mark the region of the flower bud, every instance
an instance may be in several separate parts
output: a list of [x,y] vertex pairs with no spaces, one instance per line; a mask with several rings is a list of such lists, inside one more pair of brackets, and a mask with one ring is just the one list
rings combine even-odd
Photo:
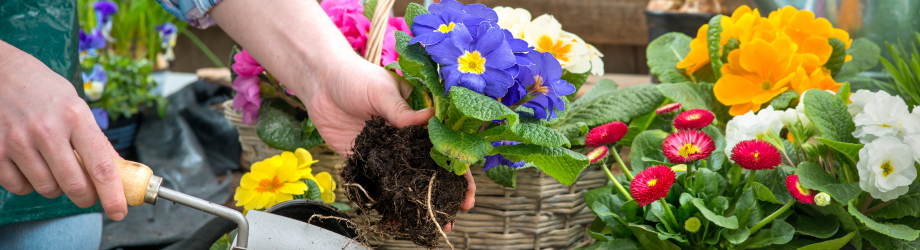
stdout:
[[685,164],[679,164],[671,167],[672,171],[678,172],[679,171],[687,171],[687,165]]
[[800,146],[805,153],[808,159],[811,160],[813,159],[816,163],[819,156],[820,154],[818,149],[815,145],[808,143],[804,143]]
[[815,204],[819,206],[825,206],[831,203],[831,199],[829,195],[828,194],[824,192],[820,192],[819,194],[815,196]]
[[779,116],[780,120],[786,127],[791,129],[791,128],[795,127],[796,122],[799,120],[798,113],[795,109],[787,109]]
[[598,126],[590,130],[586,136],[585,141],[585,146],[589,148],[602,146],[604,145],[617,143],[627,132],[628,130],[627,124],[617,121],[616,121]]
[[698,231],[700,229],[701,225],[701,221],[696,217],[691,217],[685,221],[684,225],[684,229],[689,232],[694,233]]
[[669,121],[669,122],[673,120],[678,113],[680,113],[681,105],[682,107],[681,103],[669,103],[671,104],[666,104],[662,106],[655,110],[655,112],[658,116],[664,120]]
[[608,154],[608,147],[604,146],[601,146],[593,150],[586,155],[589,159],[591,164],[594,164],[599,162],[604,163]]

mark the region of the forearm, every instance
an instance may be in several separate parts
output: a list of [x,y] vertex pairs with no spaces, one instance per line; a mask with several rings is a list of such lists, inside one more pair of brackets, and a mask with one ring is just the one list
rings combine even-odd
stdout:
[[252,0],[225,0],[210,10],[210,15],[222,28],[280,81],[301,97],[311,97],[318,85],[326,80],[326,75],[337,65],[346,65],[361,58],[352,50],[347,41],[316,1],[292,0],[274,0],[270,1]]

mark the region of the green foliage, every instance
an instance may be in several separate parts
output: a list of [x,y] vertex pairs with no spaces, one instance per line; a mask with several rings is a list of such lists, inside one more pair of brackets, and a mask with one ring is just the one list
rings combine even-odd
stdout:
[[642,250],[646,248],[642,248],[635,240],[629,239],[618,238],[608,241],[599,241],[587,247],[577,249],[580,250],[605,250],[609,249],[632,250]]
[[800,214],[789,220],[789,222],[795,229],[797,233],[811,236],[822,239],[826,239],[836,234],[839,228],[839,221],[831,218],[814,218]]
[[654,85],[642,85],[629,87],[617,90],[617,84],[609,80],[603,79],[596,84],[589,92],[566,107],[568,111],[568,115],[553,125],[554,129],[564,125],[582,122],[592,127],[607,123],[614,121],[619,121],[626,122],[652,111],[663,101],[663,97]]
[[887,205],[876,211],[871,213],[870,216],[877,219],[899,219],[908,216],[913,216],[915,217],[920,216],[920,182],[914,181],[909,187],[908,192],[900,196]]
[[[511,130],[517,131],[518,127],[518,114],[500,102],[496,100],[468,89],[459,86],[455,86],[451,88],[449,96],[451,101],[451,107],[459,111],[463,116],[481,121],[506,120]],[[456,127],[451,129],[457,129]]]
[[662,83],[673,83],[691,81],[684,75],[684,71],[676,68],[677,63],[681,61],[689,53],[690,49],[689,43],[693,39],[684,34],[677,32],[671,32],[658,37],[649,44],[646,51],[647,59],[647,63],[652,74],[656,75]]
[[722,53],[721,61],[726,62],[728,61],[728,56],[730,52],[740,47],[740,41],[738,40],[734,37],[733,37],[724,45]]
[[[256,128],[258,136],[270,147],[292,152],[299,148],[309,149],[314,147],[324,142],[324,141],[317,130],[307,131],[304,130],[305,126],[291,115],[270,105],[262,105],[259,111],[260,116]],[[308,119],[302,122],[310,122]]]
[[627,146],[631,145],[636,136],[640,133],[648,129],[650,125],[654,122],[657,117],[656,112],[649,112],[649,113],[634,119],[628,124],[628,129],[626,133],[616,145]]
[[[813,250],[836,249],[840,249],[845,246],[847,242],[851,240],[858,233],[854,231],[847,234],[842,237],[835,239],[817,243],[812,244],[799,248],[799,250]],[[890,248],[880,248],[883,249],[892,249]]]
[[762,229],[754,235],[744,242],[736,247],[738,249],[749,249],[765,247],[765,246],[777,244],[784,244],[792,240],[794,233],[794,228],[788,223],[782,220],[777,219],[772,222],[771,228],[767,229]]
[[583,145],[583,139],[582,137],[586,135],[589,130],[587,124],[580,122],[576,122],[578,123],[569,124],[555,128],[554,129],[569,139],[570,145]]
[[436,117],[432,117],[429,121],[428,127],[429,135],[436,150],[448,157],[452,160],[456,160],[468,164],[472,164],[477,162],[489,153],[493,148],[489,142],[483,138],[479,136],[450,129],[441,123]]
[[741,228],[746,228],[751,227],[761,220],[763,217],[763,211],[760,207],[755,197],[753,189],[748,189],[743,192],[739,199],[735,207],[734,215],[738,218],[738,222]]
[[719,129],[711,125],[707,126],[701,130],[711,137],[715,144],[716,148],[707,159],[708,163],[708,168],[714,171],[719,171],[724,163],[726,158],[725,151],[726,143],[724,137],[719,130]]
[[646,249],[675,250],[681,249],[669,241],[660,239],[660,235],[652,229],[642,226],[631,224],[630,223],[629,228],[633,233],[638,240],[641,245]]
[[903,97],[908,105],[912,107],[916,105],[920,105],[920,53],[917,49],[917,45],[920,45],[920,33],[914,31],[914,43],[910,44],[909,49],[899,42],[899,46],[895,47],[886,42],[886,47],[892,57],[892,62],[883,58],[881,59],[886,71],[891,74],[891,78],[894,88],[899,96]]
[[406,13],[404,17],[405,20],[407,25],[411,28],[413,26],[415,17],[416,17],[423,14],[428,14],[429,12],[425,7],[419,4],[415,3],[410,3],[407,7]]
[[536,145],[522,144],[496,147],[488,155],[501,154],[513,162],[522,161],[532,163],[537,166],[544,172],[565,185],[570,185],[575,182],[580,172],[589,165],[589,160],[585,155],[560,147],[545,147]]
[[561,146],[570,147],[571,145],[568,138],[563,134],[557,131],[541,125],[532,123],[521,123],[518,131],[513,131],[507,126],[499,126],[488,129],[481,133],[479,135],[490,141],[506,140],[549,147],[559,147]]
[[855,129],[855,125],[848,111],[846,102],[827,92],[823,91],[807,91],[805,94],[805,112],[807,116],[811,121],[822,133],[822,137],[835,141],[850,143],[857,143],[858,141],[853,137],[852,133]]
[[155,107],[161,116],[165,115],[167,106],[167,100],[161,96],[151,92],[157,87],[157,83],[151,78],[152,68],[150,61],[143,59],[136,60],[114,54],[109,54],[94,58],[87,58],[83,63],[84,70],[92,70],[94,64],[99,63],[105,70],[108,82],[103,92],[101,99],[95,102],[89,103],[89,107],[99,107],[108,111],[110,119],[115,120],[122,117],[128,118],[141,111]]
[[774,109],[779,110],[783,110],[790,107],[794,108],[795,107],[790,105],[796,103],[799,98],[800,94],[795,91],[796,90],[789,89],[771,100],[770,105],[774,107]]
[[301,179],[301,181],[305,183],[308,188],[303,194],[299,195],[293,195],[294,199],[304,199],[322,201],[321,195],[322,191],[315,181],[310,179]]
[[[629,159],[642,159],[645,157],[663,162],[667,162],[666,158],[662,155],[661,146],[664,139],[668,134],[660,130],[646,130],[637,135],[632,144],[629,155]],[[649,162],[632,160],[630,163],[632,171],[637,173],[653,165]]]
[[708,24],[707,37],[707,42],[712,71],[715,79],[718,79],[722,77],[721,70],[723,64],[721,60],[722,56],[721,34],[723,29],[721,26],[721,21],[723,16],[720,14],[711,18]]
[[846,46],[844,42],[836,38],[831,38],[827,39],[829,43],[832,48],[832,53],[827,61],[824,66],[830,71],[832,76],[837,75],[840,71],[844,63],[846,55]]
[[755,181],[763,186],[772,193],[779,205],[791,201],[792,197],[789,193],[785,183],[786,179],[795,169],[789,166],[779,165],[776,169],[756,171]]
[[[906,240],[894,238],[878,232],[869,231],[862,232],[863,237],[871,243],[876,249],[895,250],[911,250],[920,249],[920,240]],[[920,221],[916,218],[911,218],[908,220],[903,220],[911,229],[920,229]]]
[[839,202],[844,203],[854,199],[863,192],[862,191],[856,182],[850,183],[841,183],[822,168],[811,162],[802,162],[795,171],[802,185],[808,188],[828,193],[832,197]]
[[737,217],[733,216],[725,217],[717,214],[712,211],[707,207],[702,199],[697,198],[693,200],[693,204],[702,214],[705,218],[711,221],[717,225],[729,229],[738,229],[738,221]]
[[379,0],[366,0],[364,4],[364,11],[363,13],[365,17],[369,20],[373,20],[373,15],[375,11],[378,1]]
[[501,185],[505,187],[514,188],[516,187],[516,170],[504,165],[499,165],[491,169],[485,171],[488,178]]
[[852,60],[844,63],[840,71],[833,75],[833,78],[838,82],[842,82],[857,76],[858,73],[868,70],[874,67],[878,64],[880,56],[880,47],[867,38],[858,38],[853,41],[850,48],[847,50],[847,54],[852,56]]
[[750,186],[754,191],[755,197],[759,200],[768,202],[776,204],[784,204],[778,201],[771,189],[760,183],[755,182]]
[[671,100],[681,103],[681,107],[686,110],[693,109],[703,109],[710,110],[712,107],[713,97],[712,86],[706,86],[714,84],[706,83],[678,82],[680,83],[675,83],[659,84],[657,87],[661,94]]
[[566,97],[573,98],[578,92],[586,81],[591,72],[590,70],[583,73],[573,73],[565,70],[560,78],[561,79],[576,87],[576,91]]
[[826,138],[820,137],[815,138],[825,145],[829,146],[830,148],[846,157],[851,165],[855,164],[859,160],[858,154],[859,150],[863,148],[864,144],[847,143],[834,141]]
[[[427,88],[430,92],[433,106],[437,117],[442,120],[444,119],[448,110],[449,101],[446,95],[446,90],[443,84],[440,80],[436,64],[427,53],[424,47],[419,44],[407,44],[413,37],[403,32],[399,31],[395,31],[396,42],[395,47],[398,53],[400,54],[398,64],[404,78],[412,85],[414,89],[423,89]],[[410,10],[413,5],[410,4]],[[407,22],[409,22],[407,13]]]
[[920,235],[920,231],[914,229],[905,225],[899,224],[884,223],[876,222],[857,210],[855,201],[851,200],[848,207],[848,212],[854,217],[866,225],[871,230],[890,237],[902,240],[913,241],[917,239]]

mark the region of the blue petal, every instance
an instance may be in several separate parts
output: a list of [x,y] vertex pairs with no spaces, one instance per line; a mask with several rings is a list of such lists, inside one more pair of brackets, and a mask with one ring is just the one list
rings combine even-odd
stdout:
[[[485,88],[489,87],[486,80],[481,75],[469,73],[462,73],[460,79],[460,85],[474,91],[478,93],[483,93]],[[502,92],[502,95],[497,95],[500,96],[505,95]]]
[[439,3],[431,4],[428,9],[430,13],[440,13],[446,9],[452,8],[455,9],[459,9],[463,8],[463,4],[454,0],[444,0]]
[[498,18],[497,14],[493,9],[489,8],[482,4],[471,4],[465,6],[462,8],[466,13],[480,17],[492,22],[497,22]]
[[553,91],[556,96],[565,96],[573,93],[577,90],[576,89],[573,85],[564,80],[559,79],[557,80],[553,80],[550,84],[551,87]]
[[445,24],[450,23],[455,23],[456,26],[461,26],[466,23],[463,22],[471,16],[458,9],[448,8],[450,9],[445,9],[441,16]]
[[518,83],[522,85],[520,86],[528,87],[534,83],[535,81],[532,74],[530,67],[526,66],[523,66],[519,65],[518,68],[519,68],[519,72],[515,78],[514,80]]
[[462,51],[471,51],[471,46],[470,46],[473,41],[473,39],[466,27],[462,25],[457,25],[449,34],[454,46]]
[[485,161],[483,165],[483,171],[485,171],[495,167],[499,165],[502,157],[501,155],[492,155],[488,156],[485,156]]
[[[506,69],[515,65],[516,61],[515,57],[508,46],[507,42],[501,39],[500,46],[483,55],[486,59],[486,65],[494,68],[501,69]],[[481,51],[485,50],[484,46],[477,46],[474,49]],[[497,34],[501,34],[498,31]]]
[[547,113],[545,109],[546,108],[535,106],[537,107],[531,107],[533,108],[534,116],[535,117],[538,119],[542,119],[546,120],[548,117]]
[[524,166],[527,164],[523,161],[519,161],[519,162],[512,163],[512,164],[507,167],[509,167],[513,169],[516,169]]
[[413,34],[421,34],[417,35],[409,41],[409,44],[413,44],[417,42],[423,45],[431,45],[436,44],[443,40],[447,35],[447,34],[436,32],[416,33],[416,31],[413,31]]
[[541,60],[534,60],[537,65],[539,69],[534,71],[541,73],[537,73],[547,80],[554,79],[559,79],[562,74],[562,68],[558,61],[552,54],[548,52],[538,53],[537,56]]
[[97,124],[102,130],[106,130],[109,126],[109,119],[107,111],[101,108],[92,108],[91,111]]
[[517,65],[513,65],[515,66],[510,67],[504,70],[507,72],[512,76],[512,80],[513,79],[519,74],[521,66]]
[[517,103],[526,94],[526,90],[521,85],[516,83],[509,88],[507,93],[504,97],[503,96],[501,101],[504,105],[508,106],[511,106]]
[[423,25],[432,28],[437,29],[441,25],[446,23],[441,15],[434,14],[428,13],[430,14],[423,14],[416,17],[413,21],[414,22],[412,31],[414,35],[415,31],[414,26],[419,25]]
[[488,54],[495,50],[501,47],[502,43],[505,43],[504,36],[501,31],[501,29],[493,28],[489,27],[486,23],[484,23],[478,27],[478,31],[479,35],[473,46],[477,50],[484,55]]
[[450,65],[452,66],[442,67],[441,72],[442,76],[445,80],[445,95],[449,94],[450,87],[459,85],[460,77],[462,73],[461,73],[457,67]]
[[452,43],[452,39],[448,38],[439,43],[430,45],[425,47],[428,54],[431,55],[432,59],[439,64],[444,65],[452,65],[457,63],[457,59],[464,53]]
[[523,66],[529,66],[534,65],[534,63],[530,57],[526,54],[520,53],[514,53],[515,58],[516,60],[516,64]]
[[505,30],[506,34],[506,38],[510,37],[512,38],[507,39],[507,40],[512,51],[516,53],[526,53],[532,50],[532,49],[526,41],[520,39],[516,39],[511,35],[509,31]]
[[513,80],[510,74],[503,70],[490,67],[486,67],[486,70],[482,76],[486,80],[487,84],[484,91],[477,91],[492,97],[498,97],[503,96],[507,93],[507,89],[512,86]]

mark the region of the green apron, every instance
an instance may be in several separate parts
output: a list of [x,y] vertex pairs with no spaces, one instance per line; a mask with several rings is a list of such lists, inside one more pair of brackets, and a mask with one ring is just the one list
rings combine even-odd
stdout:
[[[0,2],[0,40],[5,42],[37,58],[55,72],[72,82],[78,93],[82,96],[83,92],[78,50],[79,38],[79,27],[76,9],[76,0],[6,0]],[[36,192],[23,196],[17,196],[0,187],[0,225],[18,222],[47,219],[102,211],[100,202],[87,209],[81,209],[75,205],[64,195],[54,199],[47,199]]]

